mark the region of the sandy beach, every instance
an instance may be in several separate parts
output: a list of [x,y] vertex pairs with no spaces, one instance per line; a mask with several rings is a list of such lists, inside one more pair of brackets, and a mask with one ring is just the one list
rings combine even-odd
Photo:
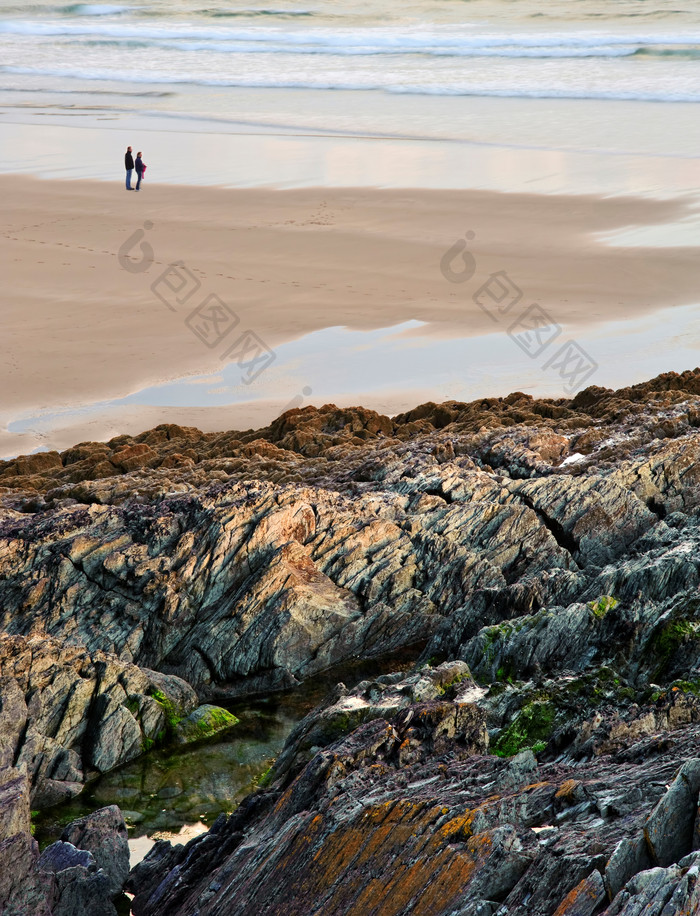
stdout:
[[700,4],[694,1],[480,0],[201,2],[194,0],[11,0],[0,7],[0,241],[3,331],[0,370],[0,916],[231,916],[490,916],[700,915],[700,263]]
[[[694,248],[624,248],[609,244],[605,237],[618,230],[680,221],[690,210],[687,203],[646,199],[545,196],[459,191],[302,189],[298,190],[228,189],[148,185],[138,196],[115,183],[54,181],[5,176],[0,179],[4,276],[4,341],[1,451],[8,454],[46,443],[6,431],[13,419],[31,412],[55,413],[121,397],[161,382],[221,370],[225,345],[249,330],[270,349],[325,328],[345,327],[363,331],[421,321],[420,335],[470,337],[494,333],[494,319],[473,301],[472,290],[502,270],[523,292],[523,302],[539,303],[563,328],[576,329],[642,316],[668,306],[683,306],[696,301],[700,269]],[[206,301],[228,307],[234,327],[226,341],[199,335],[188,317]],[[441,257],[467,233],[474,258],[471,284],[448,282],[440,269]],[[52,436],[50,446],[111,434],[113,420],[93,417]],[[198,406],[181,419],[212,429],[232,425],[230,408]],[[154,411],[136,407],[118,412],[120,432],[134,432],[155,422]],[[268,396],[237,410],[238,423],[248,426],[267,420],[272,406]],[[297,393],[284,387],[271,399],[278,409]],[[172,263],[183,265],[176,283],[168,270]],[[431,395],[428,385],[417,379],[416,394]]]

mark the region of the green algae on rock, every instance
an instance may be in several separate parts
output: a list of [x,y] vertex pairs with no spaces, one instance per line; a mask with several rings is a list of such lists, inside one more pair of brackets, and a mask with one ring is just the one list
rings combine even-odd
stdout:
[[235,715],[220,707],[204,704],[191,712],[188,716],[180,719],[175,726],[174,731],[175,741],[180,744],[186,744],[209,739],[229,729],[238,724],[239,720]]
[[[264,430],[211,434],[174,426],[0,466],[0,623],[6,632],[0,722],[8,759],[28,763],[35,799],[79,791],[85,780],[178,731],[195,706],[292,689],[336,664],[408,647],[443,665],[376,677],[350,690],[341,685],[297,727],[260,788],[187,848],[160,844],[130,879],[142,916],[256,914],[272,907],[290,914],[358,914],[571,916],[590,902],[602,913],[601,885],[616,915],[647,905],[657,890],[691,913],[699,895],[693,849],[698,788],[685,769],[700,742],[700,700],[687,686],[700,683],[700,370],[614,391],[591,387],[573,399],[537,400],[520,393],[467,404],[428,404],[392,419],[355,407],[290,410]],[[178,689],[192,692],[190,708],[170,708]],[[175,798],[176,786],[162,785],[162,799]],[[38,650],[43,639],[55,657]]]

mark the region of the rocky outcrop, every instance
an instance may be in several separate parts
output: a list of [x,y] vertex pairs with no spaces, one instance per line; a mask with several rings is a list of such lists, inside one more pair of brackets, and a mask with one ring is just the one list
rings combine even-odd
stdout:
[[29,801],[29,782],[25,769],[0,767],[0,913],[7,916],[118,916],[111,898],[119,893],[129,870],[129,854],[124,823],[118,808],[105,809],[67,827],[62,840],[51,845],[40,855],[38,845],[32,836]]
[[263,694],[291,687],[339,663],[409,648],[422,655],[415,671],[367,680],[351,691],[341,685],[297,727],[259,792],[186,848],[159,843],[131,877],[136,913],[186,916],[236,912],[335,913],[573,916],[582,914],[693,911],[699,782],[695,772],[700,723],[700,370],[617,391],[590,387],[571,400],[535,399],[521,393],[469,403],[426,404],[393,419],[356,407],[291,410],[265,429],[215,434],[169,425],[142,434],[13,460],[0,466],[0,732],[5,764],[27,764],[40,804],[78,790],[86,778],[140,753],[164,733],[185,738],[233,723],[197,702]]
[[61,840],[64,844],[71,844],[77,849],[86,851],[92,855],[98,867],[103,870],[109,880],[109,893],[114,896],[120,893],[128,875],[130,857],[126,824],[119,808],[113,805],[99,810],[83,818],[72,822],[64,829]]
[[36,865],[39,874],[51,875],[53,879],[53,892],[49,900],[52,916],[72,916],[79,913],[88,916],[116,916],[117,911],[111,900],[113,895],[109,877],[98,865],[90,852],[79,850],[70,843],[60,841],[48,847],[40,856]]
[[[160,843],[130,875],[128,887],[136,893],[133,912],[140,916],[195,913],[205,916],[228,913],[343,914],[416,914],[490,913],[494,916],[578,916],[583,913],[642,912],[633,908],[654,899],[658,914],[673,895],[679,914],[687,912],[698,891],[696,841],[700,761],[689,755],[698,747],[700,724],[668,735],[662,752],[649,755],[646,739],[630,742],[626,757],[603,755],[579,764],[538,761],[531,749],[507,758],[488,754],[485,695],[457,665],[364,682],[349,693],[341,687],[297,728],[263,788],[227,819],[223,815],[209,833],[182,848]],[[335,740],[327,741],[340,714],[362,709],[366,720]],[[438,698],[416,703],[416,694],[437,692]]]
[[[0,766],[23,766],[28,771],[33,807],[41,808],[80,793],[86,780],[137,757],[155,744],[176,739],[184,741],[206,737],[201,731],[193,736],[177,726],[198,708],[198,698],[192,687],[176,676],[143,669],[100,651],[89,651],[83,646],[49,637],[0,635]],[[205,706],[204,713],[226,718],[226,711]]]
[[[84,442],[62,452],[45,452],[0,462],[0,486],[17,495],[15,504],[31,512],[68,498],[96,501],[129,498],[136,489],[130,481],[119,487],[119,478],[137,473],[148,491],[148,471],[161,471],[160,479],[188,490],[233,474],[247,480],[271,480],[277,483],[301,482],[330,487],[351,483],[370,483],[392,475],[396,460],[419,444],[439,463],[470,454],[480,466],[488,466],[517,479],[552,473],[565,459],[581,456],[565,467],[566,473],[583,474],[591,464],[611,468],[651,446],[691,434],[700,424],[700,370],[678,373],[667,373],[645,383],[616,391],[593,386],[580,392],[574,399],[535,399],[521,392],[470,402],[428,403],[392,418],[362,408],[312,407],[290,410],[264,429],[205,434],[196,429],[167,423],[135,437],[119,436],[107,442]],[[83,482],[95,482],[97,486],[81,488]]]
[[49,902],[53,894],[53,882],[50,876],[38,870],[37,863],[39,856],[38,845],[31,835],[29,786],[25,770],[4,766],[0,768],[0,911],[5,916],[24,916],[28,913],[35,913],[39,916],[51,916]]
[[[683,916],[700,912],[700,853],[696,852],[684,857],[677,863],[665,869],[657,868],[641,871],[631,878],[609,907],[602,911],[602,916],[635,916],[642,913],[646,916]],[[563,913],[573,913],[564,909]]]
[[[502,487],[500,502],[476,501],[447,505],[441,499],[390,492],[353,498],[323,490],[230,482],[188,496],[163,498],[135,506],[74,506],[6,522],[0,531],[5,546],[0,561],[0,593],[6,610],[2,622],[6,631],[25,634],[42,627],[50,636],[71,635],[92,651],[105,651],[142,666],[178,674],[202,691],[240,695],[288,687],[349,657],[377,655],[423,641],[480,586],[500,587],[522,576],[576,565],[527,505],[512,502]],[[99,615],[100,627],[90,625]]]
[[[345,735],[361,724],[379,719],[392,720],[400,710],[409,709],[412,704],[431,702],[454,695],[458,689],[461,696],[479,694],[466,665],[461,662],[447,663],[435,668],[425,666],[410,675],[396,673],[361,682],[350,692],[342,683],[317,707],[298,723],[288,738],[282,753],[266,778],[268,784],[286,784],[317,751]],[[409,753],[409,745],[401,751],[404,757]]]

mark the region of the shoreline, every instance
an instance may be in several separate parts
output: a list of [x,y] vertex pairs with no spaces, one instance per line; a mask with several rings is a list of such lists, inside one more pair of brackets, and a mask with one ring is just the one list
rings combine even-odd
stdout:
[[[196,426],[230,428],[233,413],[257,426],[310,388],[302,403],[358,403],[366,399],[391,414],[421,400],[494,395],[494,379],[515,371],[514,389],[546,392],[532,362],[507,336],[510,321],[474,302],[476,293],[490,276],[503,272],[522,293],[522,305],[540,304],[564,337],[599,341],[598,364],[611,362],[606,330],[614,326],[620,356],[629,322],[636,322],[647,336],[655,331],[648,318],[672,306],[685,326],[661,328],[653,346],[642,336],[633,378],[690,366],[697,343],[685,333],[694,316],[700,277],[696,247],[616,246],[606,240],[611,234],[679,224],[693,212],[692,201],[404,189],[236,189],[148,185],[137,199],[120,185],[0,176],[5,206],[0,230],[7,268],[0,453],[12,454],[154,426],[154,412],[187,414]],[[233,312],[231,334],[253,332],[277,357],[261,377],[231,377],[226,342],[204,339],[192,323],[193,307],[208,298]],[[472,274],[467,283],[449,282],[440,270],[441,258],[470,231],[474,232]],[[206,388],[206,397],[182,398],[178,407],[162,404],[155,387],[177,383]],[[168,265],[182,261],[189,299],[181,305],[168,285]],[[657,354],[666,334],[667,347],[690,346],[684,365],[658,363]],[[8,428],[39,415],[50,418],[33,433]],[[140,245],[150,246],[149,263],[134,261]],[[366,352],[371,371],[364,370],[357,354]]]
[[[468,98],[465,109],[450,107],[454,99],[440,98],[451,131],[439,132],[437,123],[424,114],[424,134],[401,135],[398,122],[381,134],[371,129],[372,121],[354,133],[344,122],[335,129],[322,130],[307,118],[289,124],[274,122],[270,115],[238,121],[167,111],[137,113],[108,107],[98,114],[92,106],[59,107],[0,105],[0,173],[35,175],[47,179],[112,180],[120,162],[119,149],[135,142],[147,152],[152,165],[151,180],[170,185],[275,188],[352,187],[409,189],[476,190],[528,193],[621,196],[637,192],[653,198],[697,195],[698,164],[693,119],[679,113],[685,133],[671,120],[669,110],[694,103],[664,103],[671,107],[655,109],[653,102],[613,102],[624,122],[633,121],[628,138],[621,130],[608,142],[594,119],[600,102],[580,99],[583,124],[570,137],[565,131],[538,144],[530,126],[532,117],[540,118],[549,131],[557,129],[553,109],[545,99]],[[655,125],[670,141],[662,146],[645,138],[642,123]],[[375,111],[390,115],[383,98]],[[36,145],[37,128],[42,132],[42,144]],[[174,136],[177,140],[177,157],[172,156]],[[76,150],[89,150],[90,156],[76,155]],[[352,99],[352,111],[360,104]]]

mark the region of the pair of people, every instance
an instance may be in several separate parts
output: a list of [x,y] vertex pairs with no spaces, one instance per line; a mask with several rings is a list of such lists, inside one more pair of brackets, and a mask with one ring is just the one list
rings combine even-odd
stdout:
[[[138,151],[135,162],[132,153],[132,147],[128,145],[125,157],[126,181],[126,191],[133,190],[139,191],[142,179],[146,170],[146,166],[142,159],[142,152]],[[131,187],[132,174],[135,168],[137,176],[137,181],[135,189]]]

